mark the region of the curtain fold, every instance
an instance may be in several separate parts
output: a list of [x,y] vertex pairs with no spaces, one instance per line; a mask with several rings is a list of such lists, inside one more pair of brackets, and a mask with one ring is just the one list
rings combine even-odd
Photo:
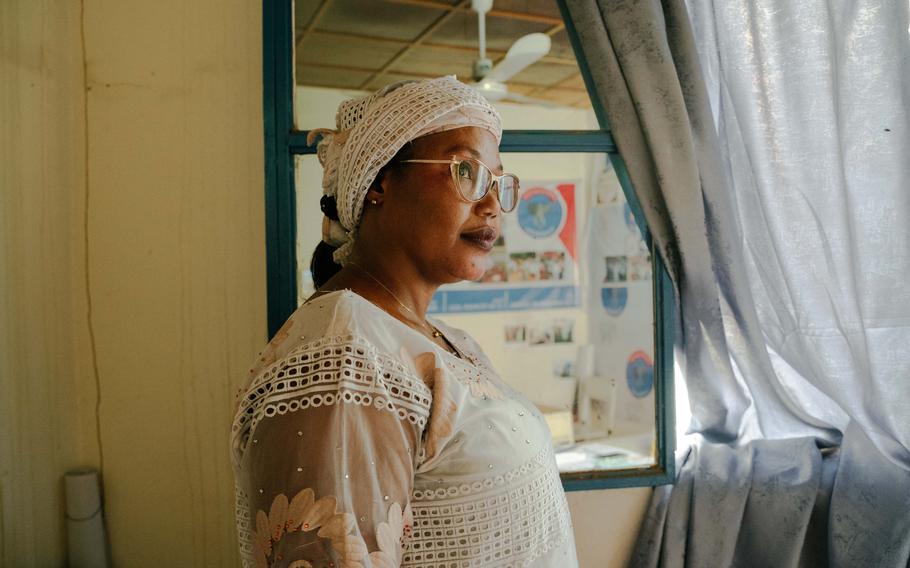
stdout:
[[800,565],[906,566],[910,555],[910,285],[910,46],[906,0],[755,2],[751,0],[565,0],[565,9],[590,67],[596,99],[602,104],[660,254],[668,264],[679,295],[682,335],[677,351],[689,391],[696,446],[681,454],[677,486],[657,489],[632,564],[641,566]]
[[656,488],[630,563],[634,566],[813,566],[827,566],[827,507],[840,454],[838,450],[818,452],[814,438],[805,437],[783,440],[758,440],[739,446],[705,443],[694,446],[681,466],[677,485]]
[[[702,177],[714,182],[720,178],[708,162],[700,165],[687,102],[697,105],[692,114],[704,120],[711,120],[704,97],[700,97],[697,80],[681,84],[680,77],[698,78],[698,61],[694,53],[673,59],[666,34],[667,29],[688,29],[688,22],[675,22],[666,26],[662,7],[658,2],[570,0],[565,3],[587,60],[597,97],[610,120],[610,127],[624,160],[659,254],[663,259],[677,288],[685,350],[675,354],[689,377],[724,377],[723,381],[693,381],[689,387],[693,415],[703,420],[698,429],[717,441],[735,441],[745,423],[742,418],[752,403],[733,375],[720,314],[720,306],[708,243]],[[710,136],[700,140],[703,153],[710,153]]]

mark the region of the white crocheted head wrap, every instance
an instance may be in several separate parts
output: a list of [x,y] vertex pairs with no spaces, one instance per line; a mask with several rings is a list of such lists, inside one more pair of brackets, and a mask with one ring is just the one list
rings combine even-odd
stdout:
[[392,84],[371,95],[342,102],[336,114],[336,130],[317,129],[310,132],[308,138],[309,145],[318,133],[324,136],[317,147],[318,157],[324,169],[322,188],[326,196],[334,196],[339,222],[326,217],[323,222],[323,241],[338,247],[334,254],[335,261],[343,265],[351,251],[355,235],[361,219],[366,193],[381,168],[390,161],[408,141],[433,133],[469,126],[484,128],[494,134],[498,145],[503,130],[498,112],[475,90],[461,83],[453,75],[424,81],[408,81]]

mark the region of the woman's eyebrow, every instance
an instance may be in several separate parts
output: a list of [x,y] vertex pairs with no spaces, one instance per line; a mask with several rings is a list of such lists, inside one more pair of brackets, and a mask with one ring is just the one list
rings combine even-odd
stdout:
[[463,144],[456,144],[447,148],[443,153],[447,155],[452,153],[461,151],[468,153],[472,156],[478,159],[481,159],[480,153],[471,147],[467,146]]
[[[456,144],[446,149],[443,153],[445,155],[449,155],[454,152],[463,151],[469,153],[473,157],[483,162],[482,157],[480,153],[474,149],[468,146],[461,144]],[[503,172],[503,166],[500,162],[495,168],[500,172]]]

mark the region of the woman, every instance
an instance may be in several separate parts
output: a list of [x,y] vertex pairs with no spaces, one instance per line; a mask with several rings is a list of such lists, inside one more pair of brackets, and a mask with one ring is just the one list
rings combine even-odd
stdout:
[[[438,285],[482,277],[504,212],[515,208],[518,178],[502,172],[498,150],[502,127],[497,113],[483,98],[451,77],[427,81],[394,84],[368,97],[342,103],[337,113],[337,131],[320,131],[319,158],[324,167],[323,240],[313,261],[318,291],[292,315],[262,353],[239,403],[232,434],[238,528],[245,565],[306,567],[335,566],[577,566],[571,524],[544,417],[526,399],[503,383],[478,345],[465,334],[424,316]],[[330,249],[335,264],[319,256]]]

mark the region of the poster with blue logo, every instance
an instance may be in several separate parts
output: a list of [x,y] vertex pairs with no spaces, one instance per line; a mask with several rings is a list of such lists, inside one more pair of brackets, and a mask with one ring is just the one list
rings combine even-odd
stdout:
[[574,307],[580,304],[577,250],[578,237],[576,191],[578,181],[522,181],[523,187],[518,206],[514,212],[503,215],[501,234],[489,256],[490,264],[483,277],[478,282],[465,282],[444,286],[435,295],[429,307],[429,313],[468,313]]
[[642,398],[651,393],[653,387],[654,377],[653,361],[647,352],[639,350],[629,356],[627,360],[626,375],[626,381],[629,391],[637,398]]
[[613,317],[618,317],[624,312],[628,299],[628,288],[624,287],[603,287],[601,290],[601,296],[602,304],[607,314]]

